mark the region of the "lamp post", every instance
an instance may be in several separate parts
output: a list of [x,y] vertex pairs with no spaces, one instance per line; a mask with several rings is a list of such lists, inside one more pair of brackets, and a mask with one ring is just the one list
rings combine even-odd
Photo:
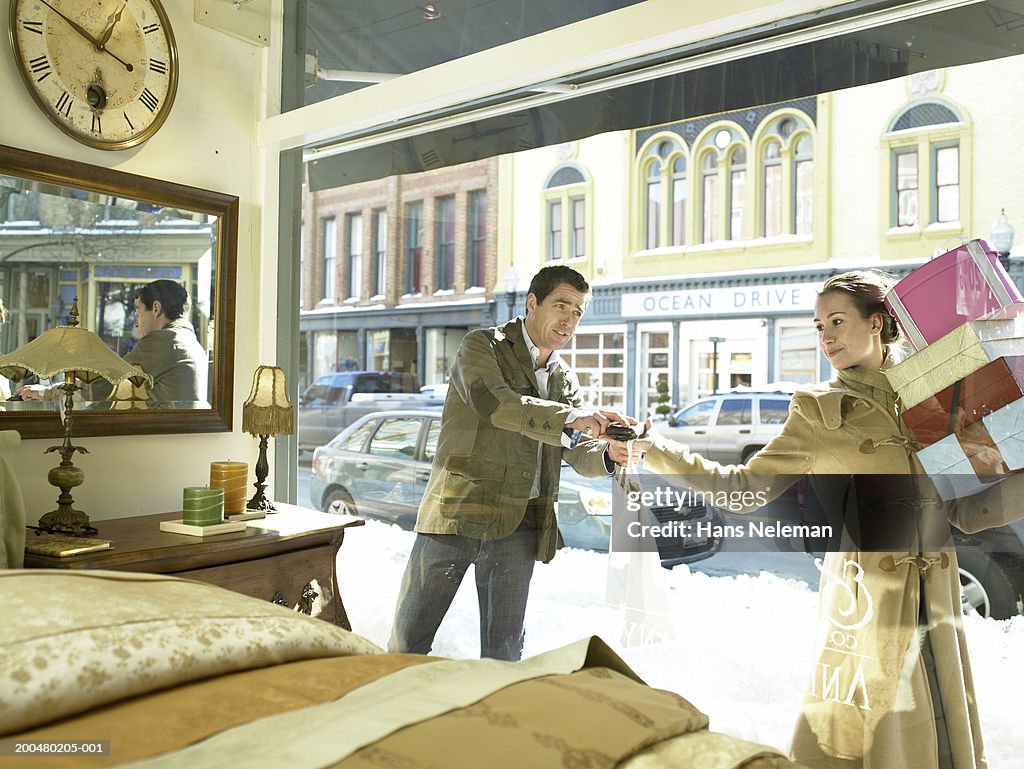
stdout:
[[990,231],[990,240],[993,247],[997,252],[1001,263],[1005,270],[1009,273],[1009,259],[1014,239],[1015,230],[1009,223],[1008,219],[1005,212],[1003,208],[995,220]]
[[722,337],[709,337],[708,341],[712,342],[713,346],[712,359],[713,373],[712,385],[713,383],[713,389],[712,394],[717,394],[719,376],[718,375],[718,355],[717,348],[719,343],[723,343],[727,340]]
[[511,264],[504,275],[502,282],[502,286],[506,296],[509,321],[513,317],[516,300],[516,290],[518,285],[519,277],[514,267]]

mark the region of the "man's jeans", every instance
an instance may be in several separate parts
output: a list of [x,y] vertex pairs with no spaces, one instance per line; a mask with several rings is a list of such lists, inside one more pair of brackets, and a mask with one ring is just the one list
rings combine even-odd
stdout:
[[393,630],[388,648],[391,652],[429,653],[437,630],[449,608],[470,564],[474,565],[480,615],[480,635],[481,657],[513,661],[520,660],[524,641],[524,617],[537,547],[537,532],[529,516],[510,536],[496,541],[483,541],[459,535],[417,534],[401,586]]

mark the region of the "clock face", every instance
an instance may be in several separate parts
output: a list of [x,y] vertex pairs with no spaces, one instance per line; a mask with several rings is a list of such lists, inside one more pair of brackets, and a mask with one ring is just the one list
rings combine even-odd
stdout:
[[38,104],[52,121],[74,138],[90,146],[105,149],[126,149],[147,140],[161,126],[170,110],[177,88],[177,55],[171,27],[159,0],[10,0],[10,28],[12,44],[22,77]]

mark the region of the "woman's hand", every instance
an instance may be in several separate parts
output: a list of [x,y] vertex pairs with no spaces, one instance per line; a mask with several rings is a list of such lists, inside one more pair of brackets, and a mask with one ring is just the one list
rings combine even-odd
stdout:
[[651,429],[651,422],[649,418],[644,425],[644,431],[645,437],[626,442],[618,441],[605,437],[608,444],[608,454],[612,461],[621,466],[629,465],[631,459],[638,460],[653,446],[658,434]]

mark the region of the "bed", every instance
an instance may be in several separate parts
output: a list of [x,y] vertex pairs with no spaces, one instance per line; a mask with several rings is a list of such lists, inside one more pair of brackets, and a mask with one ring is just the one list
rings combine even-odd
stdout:
[[797,766],[772,750],[708,730],[708,718],[678,694],[648,687],[599,639],[591,638],[516,664],[487,660],[451,660],[413,655],[387,654],[366,639],[318,619],[213,586],[167,576],[95,571],[1,570],[0,575],[0,740],[55,742],[109,740],[107,754],[26,755],[2,759],[5,766],[159,769],[189,767],[452,769],[562,767],[569,769],[692,767],[696,769],[779,769]]

